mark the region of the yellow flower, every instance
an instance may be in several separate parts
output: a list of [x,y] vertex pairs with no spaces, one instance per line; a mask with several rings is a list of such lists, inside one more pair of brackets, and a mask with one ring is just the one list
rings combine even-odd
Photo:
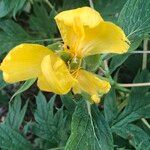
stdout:
[[[64,51],[70,55],[71,60],[66,62],[60,58],[58,54],[44,46],[36,44],[22,44],[17,46],[10,51],[1,64],[0,68],[3,72],[3,76],[5,81],[9,83],[13,83],[26,80],[33,78],[38,78],[37,84],[40,89],[46,91],[53,92],[57,94],[65,94],[69,92],[72,88],[74,93],[80,93],[83,91],[91,95],[91,99],[96,103],[98,103],[100,99],[99,97],[104,94],[108,92],[110,88],[109,82],[102,80],[96,75],[85,70],[81,68],[81,64],[82,58],[90,55],[106,53],[123,53],[127,51],[129,47],[129,42],[124,33],[119,27],[112,23],[103,21],[103,20],[99,13],[92,9],[88,7],[78,8],[79,9],[70,10],[62,12],[55,17],[57,24],[64,42]],[[74,63],[76,67],[72,67]]]
[[122,29],[116,25],[110,22],[104,21],[98,12],[88,7],[83,7],[81,8],[64,11],[58,14],[55,18],[63,40],[66,46],[66,51],[69,51],[73,56],[82,57],[80,58],[90,55],[106,53],[120,53],[118,54],[124,53],[128,50],[129,46],[128,44],[129,42],[124,33]]

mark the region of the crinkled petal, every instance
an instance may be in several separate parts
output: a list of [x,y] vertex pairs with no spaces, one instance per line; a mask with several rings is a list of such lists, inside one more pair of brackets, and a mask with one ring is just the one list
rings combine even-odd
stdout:
[[93,28],[85,27],[84,29],[85,35],[78,47],[81,53],[80,55],[86,56],[90,55],[106,53],[116,53],[121,54],[127,52],[127,51],[129,48],[129,42],[124,32],[121,28],[114,24],[110,22],[103,22],[105,21],[101,22],[100,21],[99,25]]
[[49,50],[49,49],[41,45],[35,44],[21,44],[12,49],[6,56],[1,64],[0,69],[1,70],[3,71],[3,76],[5,81],[9,83],[14,83],[20,81],[28,80],[29,79],[38,77],[39,74],[41,74],[41,64],[43,57],[53,52]]
[[73,51],[77,50],[77,48],[80,42],[84,36],[84,27],[87,26],[90,28],[92,28],[98,25],[99,23],[99,22],[103,21],[103,20],[99,13],[93,9],[89,7],[81,7],[83,8],[79,8],[71,10],[64,11],[58,14],[55,18],[57,24],[61,34],[62,38],[64,42],[69,48],[69,50]]
[[41,66],[44,77],[47,81],[48,82],[44,85],[39,82],[38,86],[39,84],[40,89],[53,92],[57,94],[64,94],[68,93],[71,88],[73,85],[75,81],[75,80],[71,75],[64,61],[61,59],[55,54],[51,54],[46,56],[45,56],[42,62]]
[[110,86],[109,82],[108,82],[104,80],[102,80],[99,78],[94,74],[84,70],[79,70],[77,80],[78,81],[75,85],[73,89],[73,92],[76,93],[81,93],[81,91],[83,91],[89,94],[90,96],[91,94],[91,99],[96,103],[98,103],[100,99],[99,96],[100,95],[106,94],[110,89],[111,86]]

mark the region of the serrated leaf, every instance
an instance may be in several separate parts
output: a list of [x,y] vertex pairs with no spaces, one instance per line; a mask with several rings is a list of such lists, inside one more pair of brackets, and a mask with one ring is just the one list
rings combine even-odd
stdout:
[[19,90],[17,90],[13,96],[12,96],[10,101],[16,96],[19,94],[20,94],[28,89],[33,85],[36,80],[37,79],[30,79],[26,81],[25,82],[22,86],[21,86]]
[[104,118],[100,113],[97,107],[96,106],[92,106],[91,116],[90,114],[89,114],[86,102],[85,101],[81,101],[77,106],[75,111],[73,115],[71,129],[71,135],[68,141],[66,146],[66,150],[81,150],[85,149],[92,150],[92,149],[99,150],[105,150],[103,149],[111,150],[113,149],[113,145],[112,136],[108,125],[104,119]]
[[26,103],[23,107],[22,109],[21,106],[21,99],[20,97],[16,97],[16,99],[15,99],[13,104],[11,105],[10,103],[9,107],[9,111],[5,120],[5,124],[9,127],[16,130],[20,130],[19,129],[23,121],[26,111],[28,104],[28,100]]
[[3,31],[0,31],[0,50],[1,48],[0,54],[2,54],[8,51],[17,45],[22,43],[29,42],[34,42],[33,39],[32,37],[31,39],[31,35],[30,37],[26,31],[25,33],[25,30],[19,25],[13,21],[11,20],[3,20],[1,21],[0,22],[0,29]]
[[[122,113],[120,113],[116,119],[115,119],[113,123],[113,127],[118,127],[118,128],[129,123],[134,121],[143,117],[146,118],[150,118],[150,112],[149,114],[150,106],[149,100],[150,98],[150,94],[148,92],[150,87],[146,86],[147,87],[136,87],[132,88],[131,92],[129,97],[127,106],[125,108]],[[149,82],[150,80],[150,76],[149,72],[145,70],[139,74],[137,76],[134,81],[134,83],[138,82],[139,83]]]
[[36,122],[33,126],[33,133],[40,137],[41,138],[49,142],[50,143],[54,144],[55,146],[61,144],[65,144],[67,138],[67,133],[65,127],[66,117],[64,117],[63,108],[58,109],[56,113],[54,113],[54,107],[55,95],[51,98],[49,102],[47,102],[45,97],[40,91],[38,95],[36,98],[37,109],[34,114],[34,115]]
[[22,8],[24,5],[26,1],[27,0],[20,0],[22,1],[18,0],[15,0],[15,2],[12,0],[1,0],[0,3],[0,10],[1,14],[0,12],[0,18],[4,17],[9,14],[13,15],[15,18],[16,13],[21,9],[22,9]]
[[37,32],[41,34],[38,34],[43,37],[54,37],[54,33],[55,34],[57,30],[56,29],[56,25],[54,21],[54,17],[56,14],[55,15],[55,10],[53,10],[50,12],[50,16],[46,9],[42,4],[41,2],[41,5],[40,5],[36,3],[35,2],[33,6],[34,14],[35,15],[31,15],[29,23],[30,23],[30,28],[31,26],[32,30]]
[[0,147],[4,149],[15,150],[24,150],[29,149],[27,150],[32,150],[32,147],[30,143],[18,132],[14,130],[8,126],[4,124],[0,124]]
[[149,150],[150,148],[150,136],[143,130],[137,126],[132,124],[127,124],[129,125],[126,125],[116,129],[117,128],[113,128],[113,131],[120,136],[128,140],[129,140],[130,144],[134,146],[137,150]]
[[28,150],[32,149],[32,145],[22,136],[19,129],[23,121],[23,117],[24,118],[28,103],[28,101],[21,109],[21,100],[19,97],[15,99],[14,103],[9,105],[9,111],[3,123],[0,124],[0,148],[8,149],[13,150],[18,150],[23,149],[21,150],[30,149]]

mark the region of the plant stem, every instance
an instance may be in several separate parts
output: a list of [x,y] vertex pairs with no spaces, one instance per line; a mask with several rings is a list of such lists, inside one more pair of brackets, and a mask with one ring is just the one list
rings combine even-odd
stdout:
[[[146,69],[147,63],[147,53],[143,53],[143,57],[142,70]],[[148,39],[145,39],[144,42],[143,47],[143,51],[146,52],[148,51]]]
[[137,51],[129,52],[127,53],[134,54],[150,54],[150,50],[144,51],[140,50],[142,51]]
[[133,83],[129,84],[131,83],[125,84],[118,84],[119,86],[124,87],[137,87],[150,86],[150,82],[146,82],[144,83]]
[[150,126],[148,122],[145,118],[143,118],[141,119],[144,124],[150,129]]
[[94,5],[92,0],[89,0],[90,7],[94,9]]

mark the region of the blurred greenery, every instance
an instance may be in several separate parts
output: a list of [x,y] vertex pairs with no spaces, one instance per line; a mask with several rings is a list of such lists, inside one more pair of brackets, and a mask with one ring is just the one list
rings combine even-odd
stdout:
[[[52,95],[54,93],[42,92],[34,85],[35,79],[11,85],[4,82],[2,76],[2,72],[0,72],[0,149],[21,150],[42,150],[49,149],[53,150],[57,149],[60,150],[64,149],[69,150],[120,150],[150,150],[150,86],[134,87],[121,87],[116,83],[113,84],[110,92],[103,97],[99,105],[92,104],[91,107],[83,95],[73,95],[71,92],[65,95]],[[91,0],[95,9],[100,13],[104,20],[111,21],[121,27],[125,32],[130,41],[130,48],[128,54],[118,55],[96,55],[84,58],[83,66],[88,70],[100,74],[106,73],[111,81],[122,83],[128,83],[132,84],[150,82],[150,57],[147,53],[147,66],[144,70],[142,67],[143,61],[143,54],[138,52],[143,52],[143,42],[150,39],[150,0]],[[0,0],[0,59],[1,61],[12,48],[21,43],[39,43],[55,50],[62,48],[61,37],[54,20],[54,16],[61,11],[84,6],[90,6],[90,0],[15,0]],[[107,60],[108,64],[107,73],[103,68],[102,60]],[[147,45],[147,48],[149,51],[150,45]]]

